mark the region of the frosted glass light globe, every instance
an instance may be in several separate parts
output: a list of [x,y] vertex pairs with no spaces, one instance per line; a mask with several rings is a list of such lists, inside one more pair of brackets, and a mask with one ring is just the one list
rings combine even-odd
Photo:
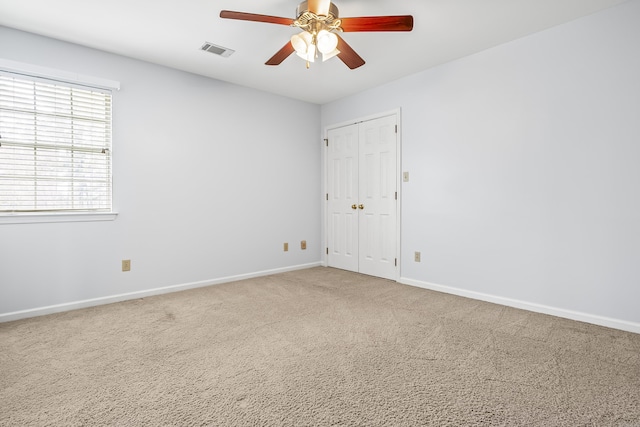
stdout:
[[317,48],[321,53],[326,54],[333,52],[336,48],[338,44],[338,39],[337,35],[333,33],[326,30],[321,30],[317,36]]

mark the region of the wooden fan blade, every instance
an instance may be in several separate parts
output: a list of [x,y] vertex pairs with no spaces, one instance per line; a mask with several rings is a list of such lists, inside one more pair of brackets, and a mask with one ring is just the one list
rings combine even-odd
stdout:
[[340,52],[337,56],[341,59],[344,64],[348,66],[352,70],[361,66],[365,64],[365,62],[340,36],[336,34],[338,37],[338,43],[337,48]]
[[402,15],[398,16],[381,16],[363,17],[341,18],[341,26],[344,32],[365,32],[388,31],[411,31],[413,28],[413,16],[409,15]]
[[331,2],[330,0],[308,0],[308,10],[313,13],[319,16],[328,16],[330,8]]
[[278,65],[280,64],[295,51],[290,41],[282,47],[278,52],[265,63],[267,65]]
[[289,26],[289,25],[293,24],[294,20],[289,18],[257,14],[224,10],[220,12],[220,18],[231,19],[259,22],[276,24],[285,25]]

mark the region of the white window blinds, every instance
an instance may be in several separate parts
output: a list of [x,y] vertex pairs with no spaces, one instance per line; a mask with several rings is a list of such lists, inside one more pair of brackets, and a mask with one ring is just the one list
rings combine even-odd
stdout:
[[111,93],[107,90],[74,85],[40,78],[32,78],[17,74],[0,73],[0,212],[87,211],[110,212],[112,207],[111,128]]

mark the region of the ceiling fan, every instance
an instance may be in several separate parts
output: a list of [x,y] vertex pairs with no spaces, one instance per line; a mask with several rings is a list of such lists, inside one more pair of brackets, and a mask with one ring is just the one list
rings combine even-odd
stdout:
[[355,17],[339,18],[338,7],[329,0],[310,0],[299,3],[296,12],[297,19],[249,13],[223,10],[219,13],[221,18],[278,24],[299,28],[303,31],[292,36],[290,41],[265,63],[267,65],[278,65],[295,52],[306,61],[307,66],[322,54],[323,61],[336,56],[351,69],[358,68],[366,63],[337,33],[342,32],[374,32],[397,31],[411,31],[413,27],[413,15]]

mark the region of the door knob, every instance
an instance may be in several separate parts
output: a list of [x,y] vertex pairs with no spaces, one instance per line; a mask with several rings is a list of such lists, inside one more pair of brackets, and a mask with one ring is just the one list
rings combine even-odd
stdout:
[[363,210],[364,209],[364,205],[362,204],[361,204],[357,207],[359,207],[359,209]]
[[350,207],[355,210],[357,209],[357,208],[356,204],[354,204]]

